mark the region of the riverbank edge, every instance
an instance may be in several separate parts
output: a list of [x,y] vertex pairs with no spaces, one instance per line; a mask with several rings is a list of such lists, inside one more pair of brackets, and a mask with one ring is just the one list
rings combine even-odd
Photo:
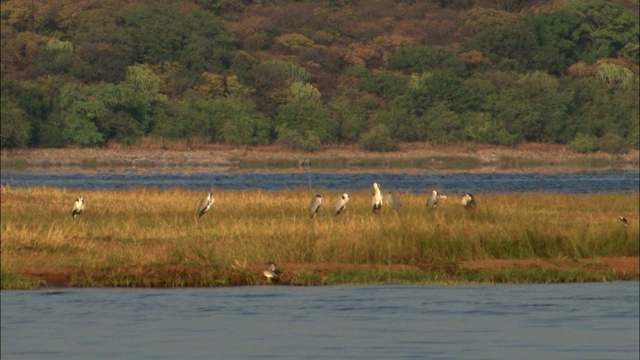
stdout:
[[327,146],[318,152],[310,153],[289,150],[279,145],[240,147],[214,144],[161,146],[155,145],[128,147],[112,145],[99,148],[84,148],[78,147],[58,149],[1,149],[0,162],[3,171],[18,170],[41,171],[60,173],[70,172],[123,171],[152,172],[179,172],[186,173],[254,170],[307,171],[382,171],[386,172],[418,170],[426,171],[485,173],[508,172],[565,172],[614,170],[637,171],[640,167],[640,151],[634,150],[624,154],[609,154],[603,153],[579,154],[566,145],[540,144],[524,144],[513,147],[494,146],[478,144],[452,145],[448,146],[423,143],[402,143],[397,151],[384,153],[365,151],[354,145],[343,145]]
[[423,264],[415,266],[407,265],[365,264],[296,264],[290,263],[279,265],[281,273],[277,280],[270,280],[263,276],[264,265],[237,264],[228,269],[210,269],[202,267],[165,265],[149,267],[93,269],[88,273],[85,269],[45,266],[30,266],[15,269],[16,273],[3,273],[1,290],[21,290],[55,288],[107,288],[111,287],[156,288],[174,288],[193,287],[198,288],[271,285],[310,286],[391,284],[436,285],[503,284],[536,284],[626,281],[640,281],[639,257],[602,257],[578,259],[499,259]]

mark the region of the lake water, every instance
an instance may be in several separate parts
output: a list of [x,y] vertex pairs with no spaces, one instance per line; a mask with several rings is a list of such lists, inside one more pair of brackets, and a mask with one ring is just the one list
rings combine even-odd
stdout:
[[100,173],[92,175],[78,173],[70,174],[51,174],[35,172],[6,171],[1,174],[2,183],[18,187],[27,187],[42,186],[85,190],[124,189],[132,187],[206,189],[235,190],[260,189],[269,191],[299,188],[314,188],[341,191],[353,191],[370,189],[373,182],[379,182],[383,190],[393,190],[403,192],[422,193],[431,189],[438,189],[444,193],[466,193],[542,192],[563,193],[586,193],[638,191],[640,187],[640,173],[632,171],[615,171],[545,174],[525,174],[517,173],[481,174],[459,173],[451,174],[429,173],[416,174],[398,173],[272,173],[265,172],[247,173],[216,173],[176,174]]
[[50,291],[5,291],[1,292],[1,359],[307,359],[639,359],[639,282],[605,283],[538,285],[453,286],[350,286],[306,287],[272,286],[196,289],[57,289]]

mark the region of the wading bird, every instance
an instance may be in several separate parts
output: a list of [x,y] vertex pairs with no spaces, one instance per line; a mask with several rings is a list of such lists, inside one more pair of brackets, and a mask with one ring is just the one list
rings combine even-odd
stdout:
[[618,220],[622,222],[624,226],[628,226],[628,220],[624,217],[620,216],[619,218],[618,216]]
[[318,194],[316,194],[311,200],[308,210],[310,218],[314,218],[315,214],[318,212],[322,205],[324,200],[322,195]]
[[198,207],[198,216],[201,217],[207,212],[208,212],[215,201],[212,191],[210,191],[208,195],[201,200]]
[[79,196],[75,201],[71,214],[73,218],[75,218],[83,212],[85,207],[84,200],[82,196]]
[[474,208],[476,207],[476,203],[475,199],[473,195],[469,193],[467,193],[462,197],[462,201],[461,202],[464,207],[468,209]]
[[378,184],[374,182],[373,185],[374,190],[372,198],[371,207],[372,205],[372,212],[377,214],[380,210],[382,205],[382,196]]
[[270,281],[274,280],[275,281],[279,280],[278,279],[278,275],[282,272],[277,267],[276,263],[272,262],[268,262],[268,269],[263,271],[263,275]]
[[399,197],[394,193],[390,191],[386,193],[386,201],[395,211],[399,212],[401,208],[401,202]]
[[349,196],[347,193],[343,193],[337,200],[335,204],[334,211],[334,216],[336,216],[343,212],[346,208],[346,206],[349,201]]
[[435,210],[440,200],[446,200],[447,198],[446,196],[442,195],[441,195],[437,192],[439,191],[433,190],[430,197],[428,198],[427,203],[427,208],[430,210]]

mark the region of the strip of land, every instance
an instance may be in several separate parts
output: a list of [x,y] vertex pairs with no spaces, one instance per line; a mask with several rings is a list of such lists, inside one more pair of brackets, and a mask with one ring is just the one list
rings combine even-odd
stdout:
[[581,154],[564,145],[536,144],[524,144],[514,147],[505,147],[475,144],[443,146],[424,143],[402,143],[398,151],[381,153],[365,151],[354,145],[328,146],[317,152],[311,153],[292,151],[278,145],[237,147],[212,144],[173,144],[169,146],[158,144],[130,147],[112,145],[99,148],[29,149],[1,149],[2,170],[43,170],[51,172],[139,171],[170,172],[214,172],[262,169],[292,171],[299,169],[350,171],[382,170],[389,171],[431,170],[453,172],[559,172],[613,170],[637,171],[640,164],[640,152],[636,150],[623,154],[609,154],[603,153]]

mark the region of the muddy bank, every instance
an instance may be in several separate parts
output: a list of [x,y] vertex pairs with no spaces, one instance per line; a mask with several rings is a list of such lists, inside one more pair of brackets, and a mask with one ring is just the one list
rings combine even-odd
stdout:
[[55,172],[77,171],[81,172],[126,170],[172,172],[214,172],[259,169],[280,170],[313,169],[355,171],[381,170],[388,171],[423,170],[479,172],[545,172],[619,170],[638,170],[640,162],[640,152],[634,150],[624,154],[615,155],[602,153],[580,154],[563,145],[525,144],[514,147],[504,147],[474,144],[470,145],[440,146],[423,143],[403,143],[396,152],[383,153],[363,151],[356,146],[328,146],[315,153],[294,152],[277,145],[255,147],[249,146],[237,147],[221,145],[201,145],[165,147],[157,146],[139,146],[133,147],[111,146],[100,148],[31,149],[1,149],[2,170],[45,170]]

